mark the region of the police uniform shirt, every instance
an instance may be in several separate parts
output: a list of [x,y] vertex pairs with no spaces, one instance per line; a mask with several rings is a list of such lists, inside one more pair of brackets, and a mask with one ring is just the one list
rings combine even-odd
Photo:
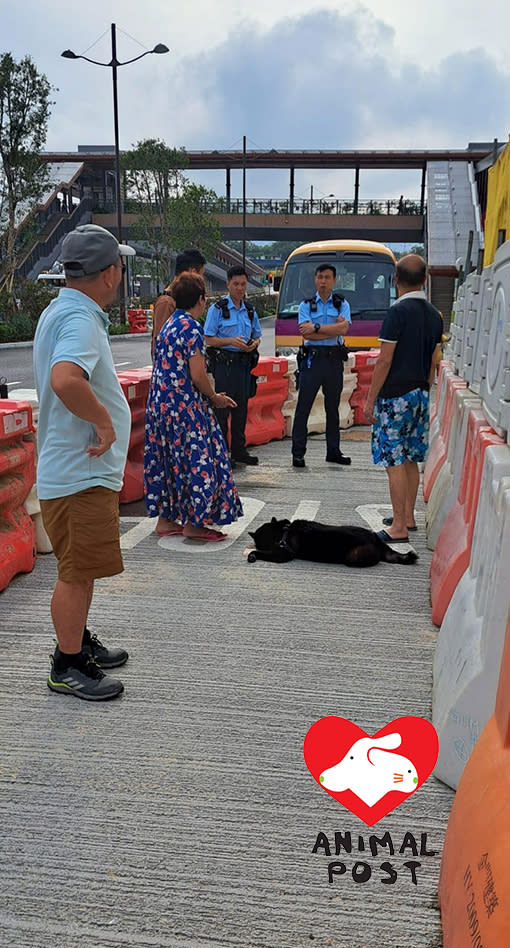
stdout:
[[[334,306],[332,295],[324,303],[317,291],[315,298],[317,305],[317,311],[311,311],[310,302],[302,301],[299,306],[298,315],[298,325],[306,322],[310,322],[321,325],[331,325],[337,321],[339,315],[351,323],[350,307],[348,302],[344,300],[341,305],[339,314],[338,308]],[[337,336],[321,339],[314,337],[305,340],[305,346],[335,346],[343,342],[343,337]]]
[[[262,334],[259,319],[255,310],[253,316],[253,321],[251,321],[243,299],[238,309],[228,294],[227,296],[229,317],[225,318],[221,309],[215,303],[209,308],[204,327],[204,335],[222,338],[242,337],[245,342],[249,342],[250,338],[259,339]],[[228,350],[240,352],[235,346],[229,345],[220,348]]]

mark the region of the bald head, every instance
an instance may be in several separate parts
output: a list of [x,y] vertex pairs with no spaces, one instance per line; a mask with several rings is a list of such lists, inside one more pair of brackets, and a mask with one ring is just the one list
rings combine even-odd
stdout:
[[396,268],[396,276],[399,288],[402,290],[411,291],[421,290],[425,282],[426,272],[426,265],[425,261],[420,255],[414,254],[407,254],[397,261]]

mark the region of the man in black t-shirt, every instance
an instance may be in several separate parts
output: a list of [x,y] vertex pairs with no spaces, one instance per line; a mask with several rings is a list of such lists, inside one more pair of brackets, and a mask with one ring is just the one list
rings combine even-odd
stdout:
[[428,449],[429,389],[433,381],[437,362],[441,357],[442,320],[438,311],[427,301],[423,290],[426,274],[426,264],[422,257],[410,253],[397,262],[395,276],[398,298],[389,310],[382,326],[380,336],[381,348],[364,409],[365,418],[372,423],[372,455],[374,463],[386,467],[394,516],[383,521],[389,528],[378,533],[387,542],[408,542],[408,530],[416,530],[414,509],[419,483],[418,462],[424,460]]

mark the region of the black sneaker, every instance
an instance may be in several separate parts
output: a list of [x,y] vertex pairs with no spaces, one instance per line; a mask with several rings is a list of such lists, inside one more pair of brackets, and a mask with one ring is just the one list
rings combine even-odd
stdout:
[[293,456],[292,463],[294,468],[295,467],[300,468],[304,468],[305,466],[305,459],[302,457]]
[[326,457],[326,461],[330,463],[334,463],[342,465],[351,465],[351,458],[346,456],[340,451],[338,453],[332,454],[328,454]]
[[258,457],[251,455],[247,452],[244,452],[240,455],[234,457],[234,461],[238,463],[250,466],[254,466],[258,465],[259,461]]
[[119,667],[125,664],[129,657],[128,651],[119,647],[108,648],[102,644],[96,635],[92,635],[88,629],[85,628],[82,648],[96,664],[107,669]]
[[47,683],[49,688],[58,693],[75,696],[81,699],[91,701],[101,701],[115,698],[123,692],[124,686],[120,681],[104,674],[100,667],[82,652],[82,661],[61,671],[55,669],[54,656],[50,656],[51,668]]

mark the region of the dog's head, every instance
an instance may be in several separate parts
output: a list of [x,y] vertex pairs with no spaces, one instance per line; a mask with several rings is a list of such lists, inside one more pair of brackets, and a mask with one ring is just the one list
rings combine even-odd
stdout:
[[285,528],[290,525],[290,521],[286,519],[284,520],[277,520],[274,516],[270,522],[266,523],[261,526],[254,532],[249,532],[249,535],[255,540],[256,549],[262,552],[271,552],[276,548],[282,539]]

